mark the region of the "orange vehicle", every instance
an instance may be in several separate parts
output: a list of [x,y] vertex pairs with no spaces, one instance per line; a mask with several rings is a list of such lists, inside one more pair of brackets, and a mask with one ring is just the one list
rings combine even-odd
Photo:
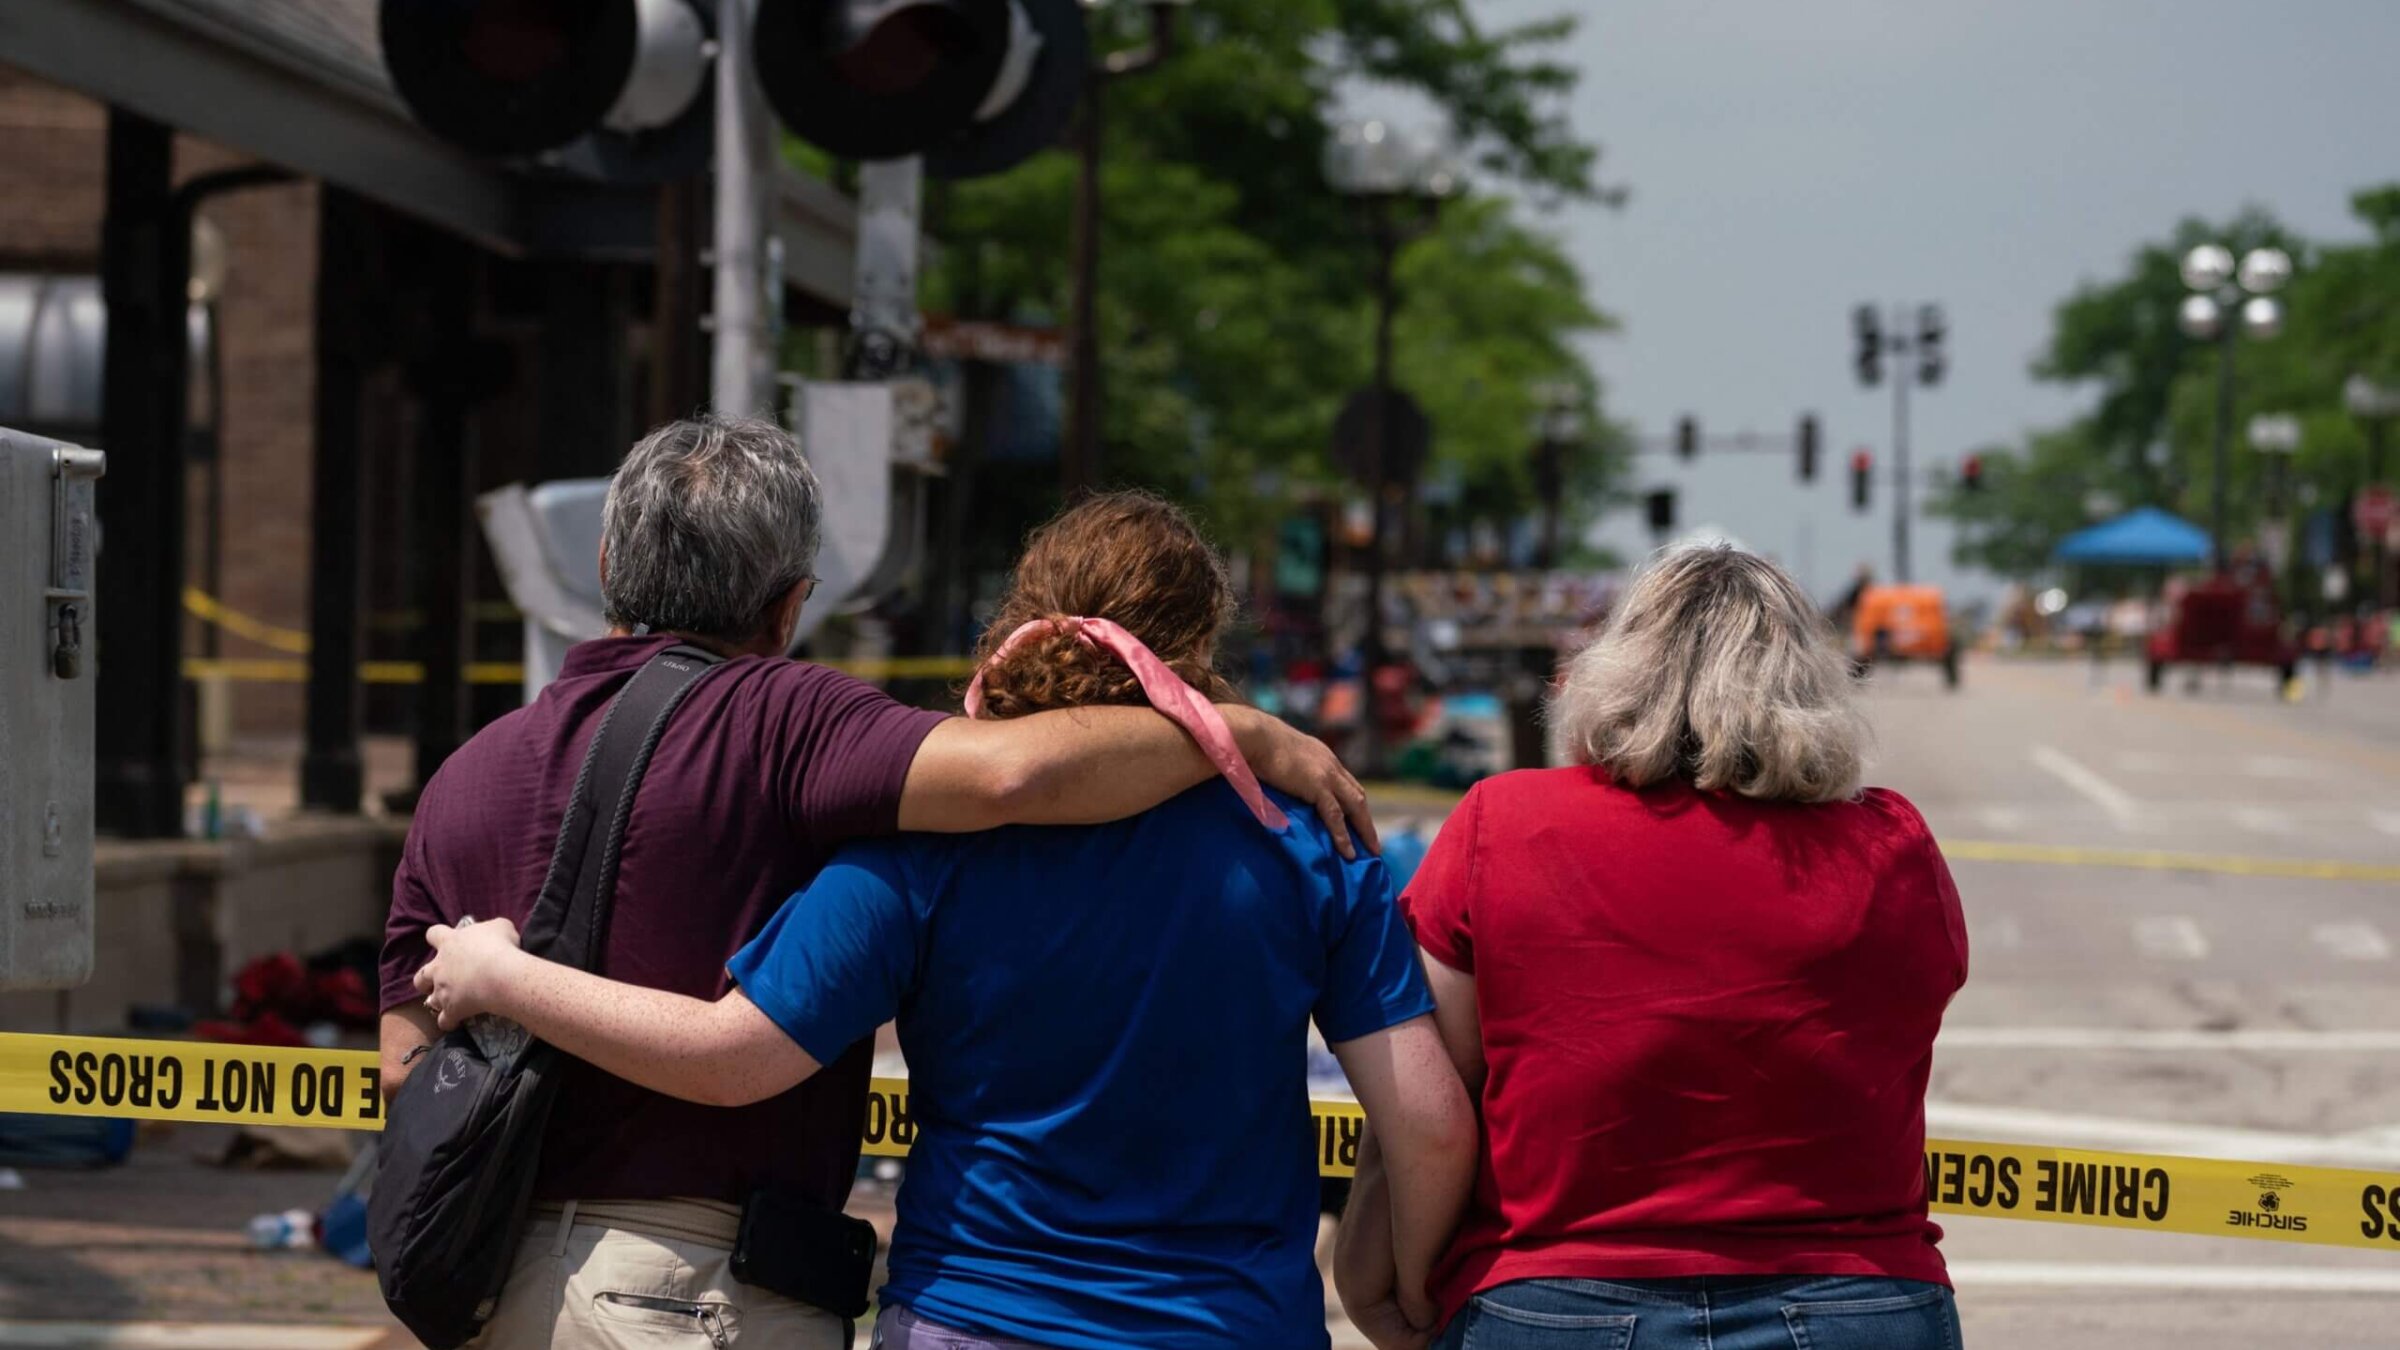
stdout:
[[1851,654],[1862,673],[1878,665],[1899,662],[1939,663],[1946,687],[1956,689],[1960,680],[1959,652],[1949,628],[1944,594],[1939,587],[1920,584],[1870,585],[1860,594],[1852,621]]

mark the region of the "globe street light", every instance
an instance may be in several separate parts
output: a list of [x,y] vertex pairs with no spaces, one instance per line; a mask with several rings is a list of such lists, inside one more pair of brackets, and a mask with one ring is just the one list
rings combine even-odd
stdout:
[[1392,329],[1397,297],[1393,273],[1399,247],[1433,228],[1442,201],[1460,190],[1460,174],[1443,145],[1432,137],[1406,135],[1379,119],[1345,123],[1325,149],[1323,171],[1334,190],[1359,202],[1375,251],[1373,282],[1377,305],[1372,396],[1364,439],[1370,521],[1366,558],[1366,631],[1362,646],[1362,730],[1360,754],[1362,772],[1379,773],[1384,767],[1376,673],[1387,657],[1381,604],[1386,550],[1386,516],[1392,453]]
[[2290,279],[2292,264],[2287,254],[2273,247],[2254,248],[2237,260],[2228,247],[2206,242],[2189,250],[2180,264],[2181,279],[2190,291],[2177,310],[2181,329],[2196,340],[2220,342],[2218,405],[2213,442],[2211,528],[2213,565],[2220,573],[2226,569],[2228,447],[2232,431],[2236,338],[2245,332],[2254,339],[2272,338],[2282,330],[2283,308],[2271,295]]

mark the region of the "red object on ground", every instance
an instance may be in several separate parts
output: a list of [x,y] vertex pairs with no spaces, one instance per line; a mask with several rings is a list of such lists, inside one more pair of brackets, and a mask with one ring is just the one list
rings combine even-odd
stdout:
[[193,1029],[194,1035],[200,1039],[231,1044],[298,1047],[308,1044],[299,1030],[276,1013],[268,1013],[238,1020],[215,1020],[198,1022]]
[[2170,582],[2165,594],[2167,618],[2151,632],[2147,642],[2148,682],[2153,690],[2160,686],[2165,666],[2181,663],[2275,667],[2288,681],[2301,655],[2297,640],[2286,631],[2272,578],[2263,568],[2251,566],[2189,582]]
[[1672,785],[1635,793],[1586,768],[1509,772],[1475,786],[1443,828],[1402,902],[1421,946],[1443,964],[1474,975],[1489,1074],[1482,1095],[1485,1135],[1475,1197],[1431,1288],[1448,1317],[1481,1289],[1526,1278],[1612,1279],[1784,1274],[1874,1275],[1948,1283],[1926,1192],[1924,1098],[1942,1012],[1966,976],[1966,933],[1956,889],[1923,819],[1900,795],[1874,788],[1855,801],[1810,806],[1764,803]]

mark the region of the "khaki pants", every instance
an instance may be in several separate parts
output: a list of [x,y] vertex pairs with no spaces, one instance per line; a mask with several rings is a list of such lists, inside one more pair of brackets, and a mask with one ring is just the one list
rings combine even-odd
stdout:
[[493,1317],[472,1345],[479,1350],[669,1350],[724,1350],[739,1345],[816,1350],[849,1350],[854,1335],[847,1319],[735,1281],[729,1270],[739,1211],[731,1205],[694,1199],[537,1206],[527,1225]]

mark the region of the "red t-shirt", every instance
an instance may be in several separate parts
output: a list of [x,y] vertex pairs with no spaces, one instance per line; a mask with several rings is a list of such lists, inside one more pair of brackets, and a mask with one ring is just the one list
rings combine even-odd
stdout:
[[1956,888],[1923,819],[1899,794],[1871,788],[1855,803],[1776,805],[1674,785],[1633,792],[1587,768],[1510,772],[1476,786],[1446,823],[1402,902],[1422,947],[1445,965],[1474,975],[1488,1075],[1480,1100],[1485,1134],[1474,1199],[1431,1290],[1451,1316],[1477,1291],[1527,1277],[1660,1278],[1718,1274],[1872,1274],[1947,1284],[1923,1183],[1924,1099],[1940,1016],[1967,974],[1967,939]]
[[[903,785],[919,744],[943,715],[903,706],[871,686],[820,665],[744,656],[703,677],[668,723],[639,788],[623,842],[600,972],[610,978],[712,1000],[730,989],[724,966],[846,841],[895,832]],[[468,915],[523,920],[538,896],[583,756],[608,704],[648,659],[675,639],[664,635],[595,639],[569,649],[556,679],[529,705],[492,722],[446,760],[422,794],[402,853],[381,961],[381,999],[386,1010],[417,998],[412,977],[429,956],[424,929]],[[670,1099],[571,1060],[546,1134],[536,1192],[541,1198],[595,1200],[686,1196],[742,1203],[756,1187],[773,1182],[836,1209],[846,1200],[857,1165],[871,1051],[864,1043],[796,1088],[752,1106],[723,1110]]]

